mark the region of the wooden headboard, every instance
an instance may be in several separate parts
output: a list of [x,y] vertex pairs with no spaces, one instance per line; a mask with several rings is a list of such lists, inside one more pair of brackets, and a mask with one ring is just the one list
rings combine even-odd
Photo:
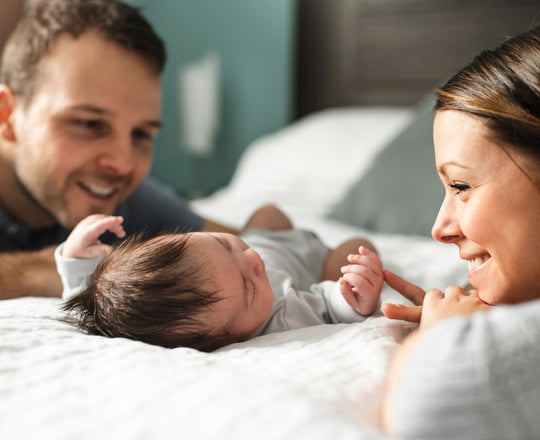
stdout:
[[362,105],[413,105],[436,86],[444,81],[481,51],[499,45],[505,38],[540,24],[540,4],[538,0],[297,0],[296,81],[296,118],[327,107]]

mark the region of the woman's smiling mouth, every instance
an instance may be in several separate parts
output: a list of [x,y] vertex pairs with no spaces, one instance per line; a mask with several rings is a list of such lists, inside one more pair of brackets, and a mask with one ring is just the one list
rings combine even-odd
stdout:
[[490,259],[492,257],[488,254],[485,255],[476,257],[471,259],[467,259],[468,266],[469,272],[471,272],[478,268]]

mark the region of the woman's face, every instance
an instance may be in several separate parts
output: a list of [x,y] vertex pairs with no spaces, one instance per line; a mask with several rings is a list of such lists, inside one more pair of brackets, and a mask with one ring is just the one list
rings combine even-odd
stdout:
[[480,298],[488,304],[515,303],[540,297],[540,189],[529,177],[538,177],[527,165],[527,159],[520,153],[507,147],[507,152],[489,138],[487,129],[477,117],[458,111],[446,110],[437,112],[434,125],[434,138],[437,169],[445,188],[445,197],[432,231],[433,237],[438,241],[455,244],[459,247],[461,259],[467,260],[469,266],[468,279],[479,292]]

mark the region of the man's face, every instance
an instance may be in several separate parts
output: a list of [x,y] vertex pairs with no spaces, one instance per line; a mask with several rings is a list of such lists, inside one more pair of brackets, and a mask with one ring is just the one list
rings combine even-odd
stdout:
[[33,82],[34,86],[32,95],[26,106],[18,96],[12,117],[14,134],[12,158],[16,178],[20,184],[14,190],[32,208],[24,213],[15,213],[36,228],[59,222],[70,229],[88,215],[95,213],[112,214],[117,206],[125,200],[148,173],[151,164],[153,141],[160,125],[161,85],[159,75],[150,69],[141,58],[114,43],[104,40],[99,34],[91,32],[74,39],[66,34],[61,36],[40,64]]

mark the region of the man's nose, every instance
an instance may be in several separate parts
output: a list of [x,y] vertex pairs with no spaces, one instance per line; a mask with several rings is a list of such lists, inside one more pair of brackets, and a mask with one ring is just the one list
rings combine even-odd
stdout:
[[133,148],[131,144],[131,140],[123,139],[119,139],[114,143],[105,148],[99,159],[99,165],[104,168],[110,173],[116,175],[128,175],[134,170],[135,164]]

